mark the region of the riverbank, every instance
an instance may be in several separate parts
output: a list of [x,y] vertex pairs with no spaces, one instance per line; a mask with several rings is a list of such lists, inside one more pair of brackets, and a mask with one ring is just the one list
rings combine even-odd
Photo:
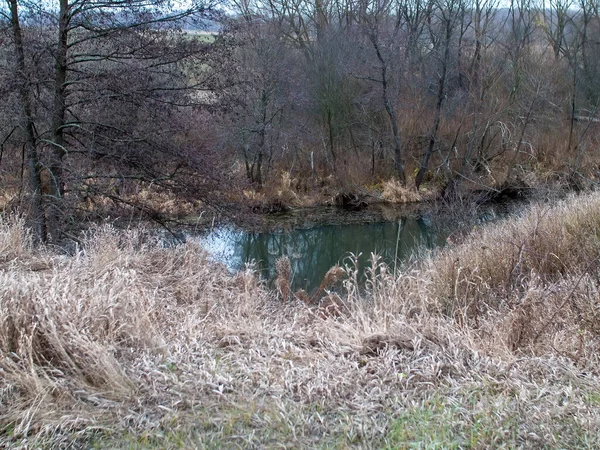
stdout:
[[[553,197],[568,195],[568,189],[560,185],[532,185],[520,184],[485,187],[465,182],[451,192],[438,183],[425,183],[419,193],[412,187],[403,186],[394,179],[379,181],[366,185],[340,183],[331,177],[315,180],[309,185],[298,184],[286,171],[271,184],[257,190],[249,186],[226,184],[214,190],[202,200],[182,197],[156,186],[139,187],[119,196],[87,197],[75,207],[69,221],[60,224],[50,238],[52,245],[68,247],[78,243],[78,235],[90,226],[109,221],[117,228],[126,229],[142,225],[161,230],[168,241],[180,241],[184,234],[196,234],[209,231],[219,226],[230,225],[258,232],[312,228],[317,226],[389,221],[397,220],[402,217],[440,212],[446,215],[449,210],[458,212],[453,221],[464,222],[464,211],[472,216],[479,210],[492,207],[507,210],[503,206],[547,196],[550,191]],[[5,189],[0,197],[0,215],[27,211],[28,198],[18,190],[16,180],[11,180],[11,188]]]
[[226,269],[214,264],[194,240],[169,249],[143,230],[120,231],[100,226],[81,240],[82,250],[72,258],[33,248],[21,220],[3,217],[0,227],[0,444],[12,448],[220,448],[392,448],[415,447],[446,448],[594,448],[600,446],[599,297],[600,193],[568,198],[555,204],[537,203],[519,218],[510,217],[479,228],[431,258],[417,262],[395,278],[389,269],[376,263],[366,292],[357,288],[352,267],[347,268],[339,316],[292,299],[284,303],[249,271],[230,276]]

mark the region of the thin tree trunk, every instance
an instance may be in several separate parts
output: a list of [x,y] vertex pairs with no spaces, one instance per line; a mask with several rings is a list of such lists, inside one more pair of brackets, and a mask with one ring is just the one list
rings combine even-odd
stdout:
[[379,45],[375,36],[371,36],[371,40],[376,52],[378,58],[381,64],[382,90],[384,106],[389,118],[391,125],[394,143],[394,149],[395,167],[398,178],[403,185],[406,181],[402,157],[402,144],[398,125],[398,121],[395,109],[393,108],[389,99],[387,65],[380,51]]
[[36,145],[36,139],[33,120],[31,102],[28,89],[28,78],[25,63],[23,36],[19,18],[17,0],[8,0],[11,13],[11,23],[15,48],[16,58],[16,64],[15,69],[19,86],[19,95],[22,112],[22,125],[26,135],[26,154],[29,177],[28,183],[31,193],[32,215],[32,219],[34,230],[34,239],[38,242],[46,242],[47,234],[46,222],[42,197],[41,170]]
[[244,158],[246,173],[247,178],[251,183],[252,181],[252,169],[250,163],[248,154],[249,150],[249,146],[246,142],[242,147],[242,151]]
[[482,54],[482,41],[484,38],[484,34],[482,31],[482,14],[480,2],[476,2],[475,7],[474,34],[475,32],[475,47],[470,67],[470,71],[471,83],[475,86],[479,86]]
[[261,95],[261,124],[259,132],[259,139],[258,152],[256,166],[256,176],[254,180],[258,184],[259,188],[263,186],[263,180],[262,169],[266,139],[267,114],[268,96],[267,92],[264,89]]
[[333,124],[333,120],[331,108],[327,105],[327,122],[329,141],[329,145],[330,151],[332,158],[332,169],[334,173],[336,170],[336,161],[337,159],[335,147],[335,142]]
[[315,19],[317,35],[317,43],[322,44],[324,39],[324,35],[327,25],[328,20],[327,15],[324,4],[323,5],[323,0],[315,0]]
[[442,108],[445,97],[445,89],[447,74],[447,70],[449,62],[450,42],[452,31],[452,27],[451,18],[448,18],[446,24],[445,44],[444,55],[442,66],[442,72],[439,79],[437,100],[433,127],[431,133],[428,148],[425,154],[415,180],[415,185],[417,190],[419,189],[421,184],[428,169],[429,161],[434,151],[441,119]]
[[66,145],[64,133],[65,128],[66,106],[67,57],[68,47],[69,5],[68,0],[60,0],[58,40],[55,59],[54,100],[52,120],[53,140],[52,159],[50,164],[51,180],[50,185],[53,198],[54,208],[53,215],[57,218],[58,210],[60,206],[60,200],[64,194],[63,159],[66,153]]

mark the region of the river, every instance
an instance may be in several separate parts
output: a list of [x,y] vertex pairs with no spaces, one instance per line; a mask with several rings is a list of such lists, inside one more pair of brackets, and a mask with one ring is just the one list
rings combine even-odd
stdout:
[[[281,216],[272,218],[272,224],[282,224],[269,231],[249,231],[227,225],[216,228],[201,238],[203,245],[211,254],[214,259],[225,264],[234,272],[252,263],[265,279],[273,279],[275,272],[275,261],[282,256],[288,256],[293,270],[292,286],[294,290],[301,288],[309,292],[317,288],[326,272],[336,264],[354,264],[352,256],[356,259],[361,274],[372,253],[376,253],[392,268],[400,266],[412,256],[430,251],[444,245],[449,231],[440,231],[440,227],[433,227],[425,215],[411,213],[397,216],[392,220],[375,213],[350,213],[333,207],[319,213],[320,221],[311,221],[306,212],[298,217]],[[314,210],[309,216],[314,216]]]

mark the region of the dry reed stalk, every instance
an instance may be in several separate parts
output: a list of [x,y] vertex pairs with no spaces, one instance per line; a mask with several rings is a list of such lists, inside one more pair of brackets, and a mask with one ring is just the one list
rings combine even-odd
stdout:
[[290,299],[291,293],[291,288],[292,270],[290,261],[288,257],[285,256],[278,259],[275,263],[275,273],[276,271],[275,285],[277,289],[282,301],[286,302]]

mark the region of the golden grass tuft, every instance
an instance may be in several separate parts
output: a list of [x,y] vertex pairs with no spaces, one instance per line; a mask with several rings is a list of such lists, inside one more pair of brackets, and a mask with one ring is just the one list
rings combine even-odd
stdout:
[[0,176],[0,181],[5,187],[0,195],[0,212],[7,210],[10,206],[15,200],[17,196],[16,193],[19,190],[13,190],[5,186],[11,182],[3,179]]
[[0,214],[0,265],[6,264],[18,260],[22,260],[31,257],[33,252],[32,237],[30,233],[25,226],[25,222],[22,217],[12,215],[8,216]]
[[382,182],[382,198],[387,201],[393,203],[409,203],[418,202],[422,200],[420,193],[413,189],[403,185],[395,179]]

